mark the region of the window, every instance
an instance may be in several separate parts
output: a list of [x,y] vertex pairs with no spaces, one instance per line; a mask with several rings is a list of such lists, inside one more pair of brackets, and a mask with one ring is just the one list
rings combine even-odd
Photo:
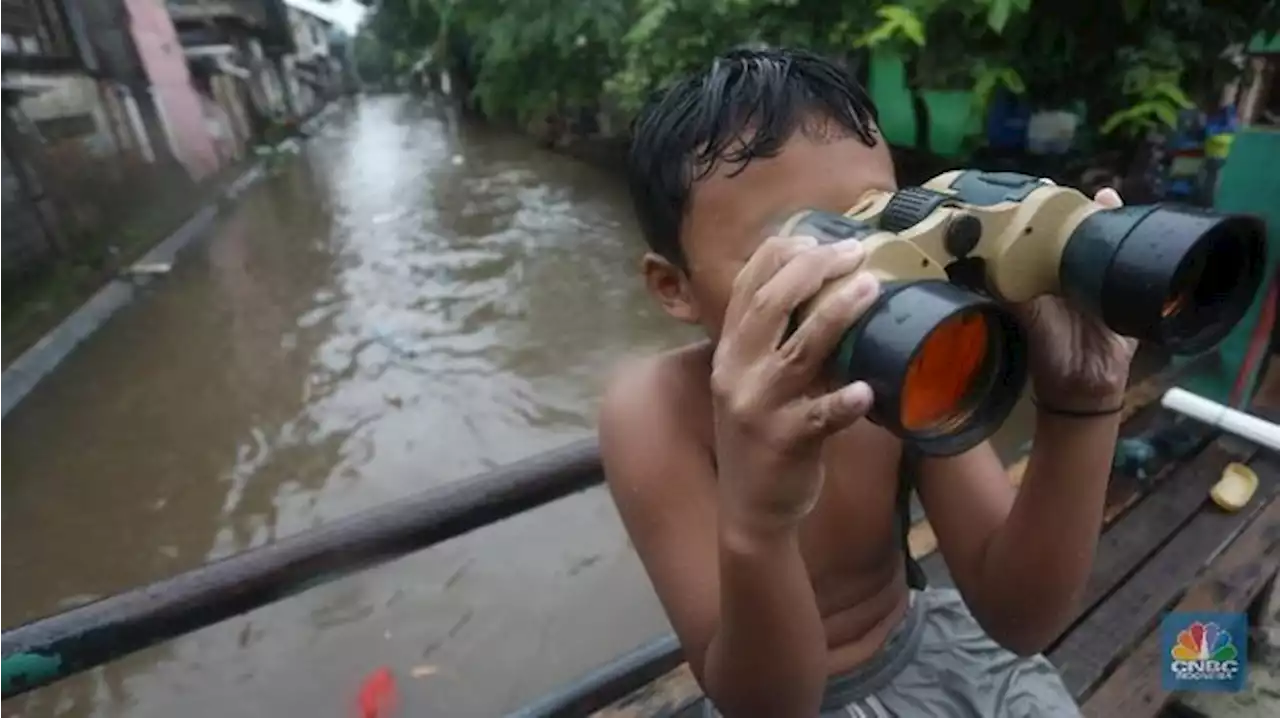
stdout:
[[34,123],[40,134],[45,140],[50,141],[75,138],[97,133],[97,127],[92,114],[80,114],[39,120]]

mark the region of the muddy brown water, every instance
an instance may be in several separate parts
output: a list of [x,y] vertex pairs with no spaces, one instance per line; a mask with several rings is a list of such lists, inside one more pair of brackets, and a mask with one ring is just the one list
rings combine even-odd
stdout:
[[[418,99],[369,97],[344,109],[296,155],[274,161],[270,174],[163,278],[83,345],[4,420],[3,428],[3,623],[9,627],[303,531],[312,526],[591,435],[602,377],[618,359],[689,341],[695,335],[661,316],[644,294],[636,270],[641,244],[620,179],[508,135],[465,125]],[[382,665],[397,673],[403,716],[495,716],[519,706],[668,629],[605,491],[596,489],[157,647],[4,704],[5,716],[352,716],[360,680]],[[1029,426],[1020,412],[997,442],[1006,457],[1024,440]]]

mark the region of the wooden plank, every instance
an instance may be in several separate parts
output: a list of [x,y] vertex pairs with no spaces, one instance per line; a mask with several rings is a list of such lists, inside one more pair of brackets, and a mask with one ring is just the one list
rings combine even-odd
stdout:
[[[1113,524],[1168,478],[1174,470],[1193,458],[1199,452],[1193,451],[1182,459],[1163,457],[1163,463],[1158,465],[1152,475],[1140,478],[1126,471],[1114,471],[1107,489],[1103,519],[1104,527]],[[1126,430],[1121,436],[1126,439],[1144,437],[1181,422],[1185,424],[1190,421],[1166,411],[1157,405],[1148,408],[1142,416],[1143,426],[1130,431]],[[1189,428],[1198,434],[1203,447],[1217,435],[1216,430],[1202,425],[1190,424]]]
[[[1175,607],[1175,611],[1208,611],[1243,612],[1280,568],[1280,502],[1272,501],[1248,527],[1216,558]],[[1166,656],[1162,654],[1159,630],[1151,632],[1125,661],[1097,690],[1084,706],[1084,713],[1091,718],[1139,718],[1156,715],[1172,696],[1161,685],[1161,672]]]
[[[1272,461],[1255,461],[1260,483],[1250,508],[1235,514],[1223,512],[1210,504],[1198,513],[1148,561],[1071,631],[1048,656],[1059,669],[1064,682],[1077,699],[1085,698],[1111,667],[1147,633],[1162,611],[1176,601],[1207,561],[1263,507],[1270,502],[1280,487],[1280,468]],[[1198,463],[1192,470],[1209,473],[1213,468]],[[1187,478],[1193,481],[1205,481],[1203,477]],[[1176,475],[1170,480],[1179,482],[1183,478]]]
[[619,702],[594,714],[598,718],[658,718],[677,715],[689,702],[700,695],[700,690],[687,663],[682,665]]
[[[1201,509],[1210,488],[1219,480],[1223,466],[1231,462],[1246,462],[1258,450],[1252,445],[1219,441],[1211,444],[1172,478],[1164,481],[1119,521],[1110,526],[1099,539],[1090,576],[1079,603],[1081,614],[1085,615],[1131,575]],[[1070,626],[1063,635],[1072,633]]]

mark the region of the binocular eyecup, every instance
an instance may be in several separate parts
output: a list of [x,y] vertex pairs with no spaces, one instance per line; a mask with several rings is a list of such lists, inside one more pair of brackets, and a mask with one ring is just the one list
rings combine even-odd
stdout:
[[1196,354],[1218,344],[1246,314],[1260,285],[1265,262],[1265,226],[1257,219],[1245,216],[1216,214],[1191,207],[1156,206],[1127,207],[1098,211],[1085,218],[1069,237],[1060,262],[1060,282],[1065,294],[1082,308],[1094,312],[1116,333],[1157,345],[1174,354]]

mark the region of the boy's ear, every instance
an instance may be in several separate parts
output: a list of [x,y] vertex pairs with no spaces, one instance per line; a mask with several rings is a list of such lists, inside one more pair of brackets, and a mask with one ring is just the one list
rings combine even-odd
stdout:
[[664,310],[669,316],[686,323],[697,323],[700,318],[700,312],[685,272],[667,259],[653,252],[649,252],[643,257],[641,270],[648,290],[658,301]]

